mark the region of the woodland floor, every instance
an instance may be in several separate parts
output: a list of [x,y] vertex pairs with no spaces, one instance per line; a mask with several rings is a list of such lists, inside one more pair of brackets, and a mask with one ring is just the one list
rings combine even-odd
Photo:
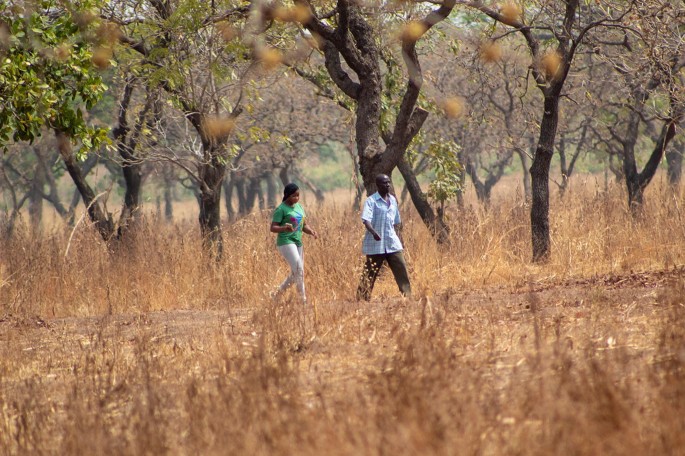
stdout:
[[[464,290],[449,290],[438,296],[416,300],[398,298],[387,300],[373,299],[368,303],[344,301],[321,303],[307,312],[284,312],[278,308],[271,309],[271,318],[301,318],[306,329],[302,337],[294,339],[291,350],[299,355],[300,369],[310,373],[311,382],[324,375],[328,382],[335,383],[362,380],[366,372],[393,349],[391,333],[397,329],[398,321],[388,316],[401,313],[412,307],[421,309],[422,314],[432,314],[438,305],[459,313],[459,319],[481,324],[492,324],[510,328],[520,326],[514,337],[522,338],[531,337],[533,318],[542,326],[552,327],[563,325],[566,333],[573,334],[569,327],[585,325],[599,304],[606,312],[612,312],[622,325],[620,339],[627,340],[631,332],[638,334],[649,324],[650,316],[662,305],[661,294],[670,290],[669,286],[685,277],[685,267],[668,270],[598,276],[587,279],[522,283],[515,286]],[[48,372],[54,379],[54,387],[60,389],[59,372],[73,369],[84,349],[96,339],[110,338],[119,344],[138,343],[143,336],[149,346],[159,344],[175,349],[194,350],[200,355],[220,338],[225,346],[235,348],[235,354],[258,345],[265,326],[262,306],[256,306],[227,310],[179,310],[132,314],[105,315],[100,317],[44,319],[39,317],[0,316],[0,342],[6,355],[21,356],[24,369],[18,369],[3,381],[5,388],[11,388],[37,372]],[[502,361],[509,357],[504,349],[500,354]],[[48,386],[51,382],[47,377],[41,384]]]

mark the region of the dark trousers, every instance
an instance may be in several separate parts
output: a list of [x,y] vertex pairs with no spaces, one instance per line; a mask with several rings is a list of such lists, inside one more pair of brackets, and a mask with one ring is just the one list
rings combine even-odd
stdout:
[[372,290],[384,262],[386,261],[392,272],[399,289],[403,296],[411,297],[411,288],[405,260],[402,251],[376,255],[367,255],[359,286],[357,292],[357,299],[366,301],[370,300]]

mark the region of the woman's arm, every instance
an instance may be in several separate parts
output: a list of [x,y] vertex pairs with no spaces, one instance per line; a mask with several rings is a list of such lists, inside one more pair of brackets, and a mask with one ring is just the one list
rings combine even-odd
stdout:
[[307,234],[311,235],[316,239],[318,239],[318,233],[314,229],[309,227],[309,226],[305,221],[303,227],[302,231]]
[[293,232],[294,231],[294,227],[289,223],[285,223],[285,224],[281,226],[278,222],[272,222],[270,227],[270,231],[273,233],[289,232]]

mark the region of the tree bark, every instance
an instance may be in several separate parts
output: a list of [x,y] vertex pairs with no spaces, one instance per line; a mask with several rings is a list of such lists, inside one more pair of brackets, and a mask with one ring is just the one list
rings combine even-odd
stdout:
[[532,201],[531,212],[532,258],[535,263],[542,263],[548,261],[550,256],[551,244],[549,225],[549,171],[554,148],[554,144],[558,123],[558,116],[559,98],[556,93],[546,94],[544,101],[544,111],[540,129],[540,134],[536,151],[530,170],[531,178]]
[[673,146],[666,152],[667,170],[668,182],[672,187],[677,188],[680,184],[682,177],[683,157],[685,150],[685,142],[681,139],[673,142]]
[[449,228],[445,223],[442,214],[436,215],[426,196],[421,189],[412,168],[403,157],[398,164],[398,168],[405,180],[406,186],[416,209],[422,219],[439,244],[443,244],[449,242]]
[[173,186],[172,179],[170,175],[171,171],[168,164],[165,164],[163,170],[164,200],[164,217],[167,222],[172,222],[174,217],[173,212]]
[[506,167],[511,163],[511,159],[513,155],[513,151],[509,151],[502,156],[497,162],[493,164],[491,168],[487,170],[487,175],[485,181],[482,181],[478,175],[478,171],[476,165],[470,156],[465,156],[465,171],[470,177],[475,189],[478,200],[485,205],[489,205],[491,193],[493,188],[503,175]]
[[278,204],[278,189],[275,177],[273,173],[270,172],[265,176],[267,188],[267,203],[269,208],[275,208]]
[[211,145],[204,153],[210,159],[200,165],[199,176],[201,181],[199,203],[199,220],[204,248],[214,254],[217,260],[221,259],[223,252],[223,242],[221,230],[221,220],[220,215],[222,183],[224,179],[225,169],[224,161],[219,159],[219,152],[215,150]]
[[233,194],[233,190],[235,186],[234,179],[232,178],[233,173],[232,172],[228,175],[232,177],[224,179],[223,188],[224,190],[225,204],[227,215],[228,220],[231,222],[236,219],[236,214],[234,209],[232,200]]
[[39,160],[35,167],[35,173],[31,183],[31,187],[29,191],[29,216],[32,229],[37,232],[40,230],[43,216],[43,190],[46,180],[45,170]]
[[649,158],[642,171],[638,173],[635,164],[634,156],[626,161],[635,167],[630,169],[630,174],[626,173],[626,180],[628,184],[629,200],[629,204],[632,211],[637,214],[644,201],[644,192],[656,173],[659,165],[665,153],[667,147],[676,132],[676,123],[672,120],[667,120],[662,127],[661,133]]
[[245,177],[241,176],[237,176],[233,181],[236,194],[238,201],[238,209],[237,213],[239,217],[246,215],[248,213],[247,206],[247,198],[245,181]]
[[[120,103],[117,126],[113,131],[113,136],[115,140],[118,152],[122,160],[121,164],[125,187],[125,192],[123,206],[119,221],[119,235],[123,234],[135,219],[140,206],[140,200],[143,178],[142,162],[136,151],[142,130],[144,125],[151,126],[150,113],[155,108],[156,98],[152,90],[147,86],[145,105],[138,115],[132,132],[128,122],[128,114],[133,91],[135,87],[135,80],[133,76],[128,75]],[[156,108],[155,115],[160,116]]]
[[522,149],[517,149],[516,152],[521,162],[523,174],[522,179],[522,183],[524,191],[524,195],[525,201],[530,202],[532,199],[532,194],[530,172],[528,162],[528,157],[526,153]]
[[100,205],[94,192],[85,179],[74,157],[70,139],[64,132],[57,131],[56,135],[58,142],[58,148],[67,170],[78,190],[86,207],[87,213],[104,241],[109,241],[115,233],[114,223],[110,214],[106,214]]
[[[362,6],[353,0],[337,0],[337,27],[333,29],[314,15],[304,26],[325,39],[323,47],[326,68],[334,83],[348,96],[356,102],[355,137],[360,174],[367,194],[376,192],[375,178],[379,174],[390,175],[404,154],[409,143],[418,132],[427,115],[424,110],[415,107],[423,80],[417,54],[415,50],[416,39],[403,38],[402,53],[409,76],[406,89],[395,123],[393,132],[382,133],[380,121],[382,112],[381,93],[383,89],[383,79],[381,69],[381,55],[377,39],[377,31],[364,19]],[[455,0],[447,0],[444,4],[427,16],[422,22],[425,27],[424,33],[437,23],[445,19],[455,6]],[[383,135],[386,145],[385,150],[381,150],[380,139]],[[355,72],[358,82],[349,76],[348,70]],[[347,68],[342,65],[341,56],[345,61]],[[310,7],[310,2],[302,0]]]

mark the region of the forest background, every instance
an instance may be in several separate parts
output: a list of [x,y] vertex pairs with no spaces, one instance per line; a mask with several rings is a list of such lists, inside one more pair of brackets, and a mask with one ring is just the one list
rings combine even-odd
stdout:
[[[0,452],[5,453],[261,453],[614,454],[682,454],[685,406],[685,224],[681,181],[685,4],[663,1],[307,1],[9,0],[0,5],[0,120],[2,211],[0,264]],[[353,300],[361,268],[359,206],[379,172],[391,175],[404,219],[403,235],[415,296],[401,299],[389,274],[383,274],[368,305]],[[310,220],[323,238],[306,240],[306,279],[311,307],[301,309],[294,298],[272,303],[267,294],[288,273],[268,230],[270,214],[288,181],[299,183]]]

